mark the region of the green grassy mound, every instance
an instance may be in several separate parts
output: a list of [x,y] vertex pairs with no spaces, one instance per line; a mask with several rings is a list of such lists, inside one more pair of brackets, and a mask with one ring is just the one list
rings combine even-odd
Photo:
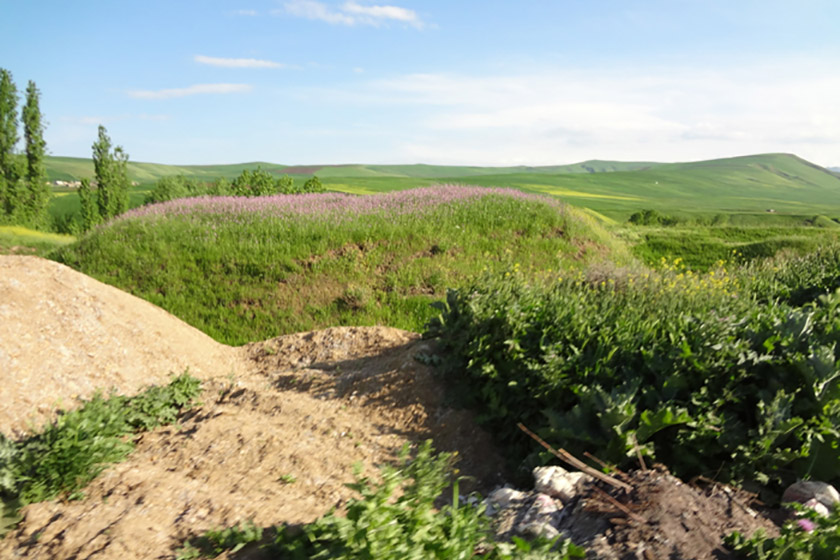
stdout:
[[594,219],[553,200],[500,189],[444,186],[362,197],[339,194],[299,195],[253,198],[218,198],[184,199],[138,209],[90,233],[77,243],[57,252],[53,258],[156,304],[224,343],[240,344],[288,333],[340,325],[386,325],[419,331],[434,312],[429,303],[443,296],[447,287],[460,286],[483,272],[503,276],[517,270],[534,277],[608,258],[624,262],[631,258],[623,246],[598,226]]

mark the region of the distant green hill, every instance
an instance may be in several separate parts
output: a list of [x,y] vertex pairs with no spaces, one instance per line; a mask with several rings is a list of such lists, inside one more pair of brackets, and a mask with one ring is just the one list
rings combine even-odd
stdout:
[[[454,183],[517,188],[529,192],[547,194],[622,221],[635,211],[650,208],[673,214],[770,214],[840,218],[840,175],[790,154],[765,154],[686,163],[621,162],[593,160],[571,165],[532,167],[493,167],[414,165],[325,165],[291,166],[261,162],[228,165],[180,166],[129,162],[129,173],[132,179],[142,184],[150,184],[163,176],[180,174],[208,180],[224,177],[232,179],[244,169],[260,167],[273,173],[289,174],[299,181],[316,173],[328,189],[358,194],[400,190],[440,183]],[[50,179],[77,179],[94,174],[91,161],[79,158],[48,157],[47,168]]]
[[789,154],[767,154],[688,163],[665,164],[634,171],[619,171],[610,173],[546,175],[530,174],[489,175],[470,178],[471,183],[490,186],[512,186],[527,191],[553,195],[577,205],[584,206],[613,217],[624,217],[642,207],[687,214],[720,212],[725,213],[756,212],[806,214],[825,214],[834,217],[840,216],[840,178],[827,170]]
[[[428,179],[522,173],[555,174],[612,172],[647,169],[664,164],[649,162],[619,162],[593,160],[569,165],[533,167],[529,166],[497,167],[415,165],[364,165],[360,164],[292,166],[265,162],[255,162],[225,165],[171,165],[137,162],[128,162],[129,178],[142,183],[155,181],[163,176],[183,175],[211,180],[221,177],[231,179],[240,174],[242,170],[260,168],[271,172],[303,176],[316,174],[322,178],[365,178],[369,177],[424,178]],[[92,159],[48,156],[46,163],[49,180],[79,180],[93,175]]]

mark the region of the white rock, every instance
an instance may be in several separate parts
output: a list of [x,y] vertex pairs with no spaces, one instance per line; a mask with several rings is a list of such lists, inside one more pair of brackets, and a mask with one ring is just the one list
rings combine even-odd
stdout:
[[804,503],[804,506],[813,510],[823,517],[828,517],[830,512],[828,507],[827,507],[817,499],[814,498]]
[[788,487],[783,494],[782,498],[782,502],[796,502],[804,504],[815,499],[828,509],[833,509],[837,503],[840,503],[840,493],[831,485],[827,483],[818,481],[799,481]]
[[492,492],[488,497],[488,501],[495,506],[501,509],[505,509],[511,506],[515,502],[525,499],[526,493],[507,487],[503,487]]
[[556,515],[560,510],[554,500],[549,496],[545,494],[537,494],[533,502],[525,514],[522,521],[516,528],[516,532],[522,535],[535,537],[540,536],[551,538],[558,535],[558,531],[553,525]]
[[591,477],[581,472],[570,472],[558,466],[551,466],[547,467],[537,467],[532,471],[535,481],[535,488],[537,491],[559,499],[565,503],[571,500],[582,490],[585,483],[591,480]]

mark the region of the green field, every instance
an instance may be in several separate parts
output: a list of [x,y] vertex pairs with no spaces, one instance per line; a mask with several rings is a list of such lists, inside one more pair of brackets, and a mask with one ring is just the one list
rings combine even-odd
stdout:
[[[378,165],[290,166],[267,163],[251,163],[209,166],[176,166],[129,162],[129,177],[138,183],[137,192],[148,190],[151,183],[163,176],[180,174],[209,181],[221,177],[233,179],[244,169],[262,168],[273,173],[288,174],[300,182],[316,173],[327,189],[357,194],[367,194],[400,190],[441,183],[510,187],[533,193],[550,195],[577,206],[588,208],[623,222],[635,211],[648,208],[679,216],[711,218],[718,214],[773,214],[807,219],[817,215],[840,219],[840,176],[790,154],[767,154],[688,163],[671,163],[590,161],[572,165],[539,167],[485,167],[410,165]],[[92,175],[92,163],[85,159],[52,157],[46,162],[50,179],[78,178]]]

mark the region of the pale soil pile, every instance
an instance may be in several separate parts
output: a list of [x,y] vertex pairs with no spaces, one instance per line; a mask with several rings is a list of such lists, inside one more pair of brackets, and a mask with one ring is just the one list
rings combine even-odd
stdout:
[[250,519],[261,526],[312,521],[354,494],[343,485],[352,480],[352,464],[362,462],[370,474],[373,466],[390,460],[403,444],[433,437],[437,449],[459,451],[461,473],[475,475],[485,488],[500,480],[498,469],[503,462],[467,413],[450,409],[442,401],[442,386],[414,356],[428,347],[416,334],[387,328],[338,328],[284,337],[235,349],[221,345],[155,306],[52,262],[33,257],[0,256],[0,429],[8,435],[20,435],[30,421],[46,419],[58,401],[72,406],[75,395],[87,396],[100,387],[131,395],[149,384],[160,384],[186,368],[205,381],[202,405],[177,425],[139,436],[136,450],[126,462],[113,466],[90,485],[81,501],[32,504],[23,510],[24,521],[0,542],[0,558],[86,559],[91,558],[171,558],[185,538]]
[[242,350],[224,346],[157,307],[54,262],[30,256],[0,256],[0,413],[0,429],[8,435],[19,435],[33,423],[39,425],[58,402],[70,407],[75,396],[88,397],[97,389],[108,390],[113,387],[125,394],[137,393],[144,385],[166,383],[172,373],[179,374],[189,367],[191,373],[203,378],[247,370]]

